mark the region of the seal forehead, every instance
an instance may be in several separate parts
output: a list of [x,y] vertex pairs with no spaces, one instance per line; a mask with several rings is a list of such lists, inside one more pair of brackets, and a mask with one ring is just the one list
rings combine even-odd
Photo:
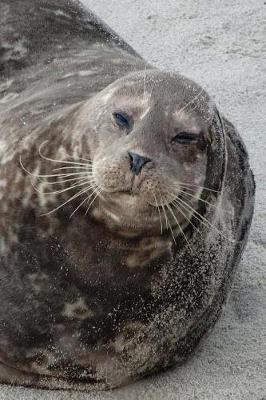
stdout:
[[133,114],[135,108],[141,108],[139,116],[142,120],[152,109],[157,113],[163,110],[165,117],[171,117],[177,121],[181,121],[185,124],[189,123],[190,129],[195,130],[198,124],[193,115],[199,115],[204,121],[208,123],[212,120],[213,112],[213,103],[210,99],[209,95],[198,84],[179,74],[166,71],[148,70],[144,70],[129,74],[113,83],[105,89],[102,97],[105,102],[114,101],[116,106],[126,109],[132,109]]
[[144,90],[140,92],[135,89],[139,89],[133,84],[135,83],[130,81],[123,84],[122,85],[119,81],[116,85],[112,85],[104,90],[101,99],[105,104],[113,104],[114,107],[119,109],[128,111],[131,114],[138,114],[139,118],[143,119],[150,109],[151,109],[152,99],[151,93]]

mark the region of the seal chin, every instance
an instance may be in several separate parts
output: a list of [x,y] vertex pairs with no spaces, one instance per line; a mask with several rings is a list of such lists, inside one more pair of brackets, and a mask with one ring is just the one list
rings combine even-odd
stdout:
[[100,220],[111,227],[111,229],[116,231],[125,230],[130,233],[130,236],[134,236],[145,231],[150,232],[156,232],[160,226],[159,223],[159,216],[152,205],[148,203],[143,193],[134,193],[129,190],[119,191],[114,192],[102,192],[99,199],[99,210],[98,214]]
[[132,212],[135,215],[144,210],[149,208],[149,204],[142,193],[136,193],[129,189],[127,190],[121,190],[110,192],[103,192],[101,199],[104,206],[109,208],[113,211],[114,210],[118,213],[122,213],[125,211],[128,213]]
[[136,237],[144,234],[150,236],[161,236],[164,232],[168,230],[162,218],[166,219],[173,229],[177,226],[184,226],[184,218],[175,211],[174,204],[176,197],[163,196],[159,203],[151,201],[154,197],[148,192],[142,191],[135,193],[129,190],[119,191],[113,192],[107,192],[102,195],[99,205],[99,210],[98,215],[100,220],[112,230],[126,237]]

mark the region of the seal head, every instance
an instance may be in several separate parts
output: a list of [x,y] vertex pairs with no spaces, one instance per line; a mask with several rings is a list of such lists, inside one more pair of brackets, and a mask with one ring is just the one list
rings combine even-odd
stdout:
[[[178,74],[153,70],[147,70],[130,74],[114,82],[89,100],[82,103],[75,112],[70,133],[86,144],[78,157],[85,159],[80,167],[76,166],[76,182],[84,176],[86,166],[88,173],[88,181],[98,194],[91,211],[93,216],[107,225],[112,230],[131,236],[136,236],[140,234],[155,235],[171,229],[173,240],[190,222],[191,216],[205,189],[208,195],[221,191],[225,166],[225,142],[221,124],[214,127],[213,121],[217,121],[217,111],[206,92],[193,82]],[[189,199],[189,208],[185,207],[184,199]],[[50,151],[49,142],[44,147],[45,151]],[[65,172],[69,172],[73,166],[65,167]],[[216,169],[210,168],[214,163],[216,159]],[[73,185],[74,178],[67,183]]]

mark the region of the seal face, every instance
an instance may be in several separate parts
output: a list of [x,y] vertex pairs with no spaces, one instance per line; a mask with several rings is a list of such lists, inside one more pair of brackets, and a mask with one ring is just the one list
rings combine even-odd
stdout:
[[[189,224],[191,213],[188,208],[182,217],[182,208],[177,216],[169,212],[168,205],[173,202],[184,201],[180,198],[186,195],[190,196],[191,207],[197,202],[202,192],[206,176],[207,156],[207,143],[215,139],[209,129],[212,113],[207,95],[198,87],[179,75],[150,70],[134,73],[116,81],[82,106],[78,117],[79,123],[78,131],[88,132],[90,153],[90,177],[99,193],[99,205],[94,214],[112,229],[128,231],[130,235],[149,234],[157,235],[169,227],[163,223],[160,211],[165,215],[167,225],[174,229]],[[195,111],[187,109],[193,102]],[[197,98],[201,102],[197,108]]]
[[[150,66],[113,32],[94,16],[75,2],[36,1],[4,0],[0,6],[0,69],[4,82],[0,87],[0,164],[0,230],[0,286],[0,381],[47,388],[104,389],[121,385],[184,360],[218,318],[246,241],[253,213],[254,183],[245,148],[239,135],[228,121],[222,117],[206,92],[195,83],[176,73],[159,71]],[[43,43],[36,34],[37,27],[42,32]]]

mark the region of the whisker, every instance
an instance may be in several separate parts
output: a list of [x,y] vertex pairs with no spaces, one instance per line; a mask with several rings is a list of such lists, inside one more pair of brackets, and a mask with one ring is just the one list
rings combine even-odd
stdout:
[[190,104],[197,100],[202,93],[203,93],[204,89],[202,88],[196,96],[183,107],[179,110],[176,116],[177,117],[178,117],[180,113],[186,109]]
[[83,171],[70,173],[58,174],[35,174],[26,169],[27,168],[23,165],[21,155],[20,156],[20,164],[23,170],[29,175],[36,178],[41,178],[58,177],[65,177],[79,175],[88,174],[88,173]]
[[163,210],[165,219],[166,229],[168,229],[169,224],[168,220],[164,206],[163,204],[162,206]]
[[173,216],[178,226],[180,231],[184,237],[192,253],[193,253],[193,251],[189,242],[184,232],[175,215],[169,204],[167,204],[167,207]]
[[[213,204],[212,204],[209,202],[189,193],[185,192],[181,190],[179,193],[181,193],[183,195],[189,196],[189,197],[197,199],[199,201],[209,205],[209,206],[214,208],[217,209],[219,208]],[[229,211],[225,210],[222,210],[225,212],[229,214],[229,215],[233,215],[233,213]]]
[[42,178],[59,177],[65,177],[76,176],[80,176],[84,175],[88,176],[88,173],[86,172],[77,172],[73,173],[57,174],[46,174],[40,175],[29,173],[32,177],[38,178]]
[[[207,201],[200,198],[199,196],[193,195],[190,193],[188,193],[178,187],[178,185],[173,185],[174,188],[179,189],[176,191],[171,191],[167,190],[167,191],[171,196],[175,196],[177,199],[177,197],[180,193],[184,196],[185,195],[189,196],[190,198],[194,198],[198,201],[200,201],[207,204],[212,207],[216,209],[218,209],[218,207],[211,203]],[[229,211],[223,210],[227,213],[231,215],[233,214]],[[166,185],[164,186],[170,189],[172,188],[168,185]],[[185,188],[183,189],[187,190],[189,189]],[[192,199],[188,199],[186,200],[190,200]],[[191,188],[190,190],[192,190]]]
[[[172,236],[174,242],[176,245],[176,242],[172,228],[170,223],[169,221],[169,226]],[[172,211],[169,205],[167,203],[166,206],[170,211]],[[177,221],[176,221],[178,225],[179,225]]]
[[[179,205],[186,209],[191,210],[193,213],[194,214],[198,215],[199,217],[197,217],[194,215],[196,219],[200,221],[204,226],[210,227],[215,230],[223,237],[227,240],[233,243],[237,242],[236,241],[227,237],[218,229],[213,225],[204,217],[200,214],[190,205],[186,202],[180,198],[176,198],[170,203]],[[168,191],[169,194],[177,196],[176,195],[176,194],[177,193]],[[200,216],[201,219],[199,219]],[[203,222],[204,220],[205,222],[205,223]],[[207,226],[206,224],[207,222]]]
[[67,158],[70,158],[77,161],[79,160],[86,161],[88,163],[93,163],[93,161],[89,159],[79,157],[75,157],[68,154],[67,153]]
[[93,163],[93,160],[88,159],[79,157],[75,158],[75,157],[68,156],[69,158],[73,158],[73,159],[85,161],[89,163]]
[[[89,194],[90,195],[86,197],[76,208],[71,214],[69,218],[71,218],[80,208],[84,203],[90,199],[93,193],[93,192]],[[95,188],[93,185],[92,188]]]
[[[164,206],[162,205],[163,210],[165,219],[166,227],[167,230],[168,228],[168,221]],[[162,202],[162,196],[160,191],[159,190],[160,200],[161,204]]]
[[[199,220],[202,224],[214,230],[227,240],[233,243],[235,243],[235,240],[230,239],[225,236],[222,232],[213,225],[204,217],[200,214],[192,207],[186,203],[186,202],[179,198],[179,203],[181,206],[181,203],[184,204],[184,209],[185,207],[193,211],[194,217]],[[195,214],[199,216],[197,218],[195,215]],[[205,224],[204,222],[205,220]]]
[[53,181],[54,182],[45,181],[46,184],[49,185],[61,184],[64,183],[74,181],[78,182],[79,181],[87,179],[87,175],[86,177],[82,176],[84,177],[78,177],[66,179]]
[[86,166],[88,167],[80,166],[63,166],[65,167],[55,168],[54,167],[53,171],[57,171],[67,169],[75,169],[86,170],[90,171],[92,170],[92,166]]
[[86,189],[83,189],[74,195],[69,199],[62,204],[58,206],[52,210],[46,213],[41,214],[41,216],[46,215],[52,214],[54,212],[58,210],[71,201],[78,197],[84,193],[86,193],[88,190],[88,188],[84,188]]
[[84,163],[79,163],[70,161],[53,159],[46,156],[41,152],[41,148],[42,148],[44,144],[48,142],[48,140],[44,141],[39,147],[39,150],[38,150],[40,157],[47,161],[59,163],[75,164],[80,165],[88,165]]
[[87,179],[85,181],[74,185],[72,185],[66,188],[54,191],[47,192],[43,192],[38,189],[33,183],[32,181],[31,183],[33,188],[39,193],[43,195],[60,194],[73,189],[77,187],[83,186],[84,185],[90,183]]
[[94,202],[101,192],[102,191],[97,192],[97,189],[99,188],[96,187],[93,192],[92,195],[96,192],[96,194],[90,202],[87,209],[85,213],[86,216],[87,214],[88,213],[90,208]]
[[202,236],[202,234],[200,230],[194,225],[188,217],[182,210],[180,207],[180,203],[179,206],[177,202],[179,200],[176,200],[176,202],[173,202],[173,207],[175,207],[178,211],[179,212],[184,216],[189,223],[190,224],[198,231],[201,236]]
[[199,189],[206,190],[212,192],[219,193],[223,193],[220,191],[216,191],[216,190],[201,186],[193,184],[189,184],[180,182],[177,181],[177,184],[173,186],[177,187],[181,187],[180,186],[185,188],[189,190],[194,190],[189,188],[191,187],[194,187]]
[[160,209],[158,205],[157,199],[155,193],[153,193],[153,195],[155,199],[156,206],[158,210],[160,222],[160,229],[162,235],[163,230],[162,226],[161,213]]

